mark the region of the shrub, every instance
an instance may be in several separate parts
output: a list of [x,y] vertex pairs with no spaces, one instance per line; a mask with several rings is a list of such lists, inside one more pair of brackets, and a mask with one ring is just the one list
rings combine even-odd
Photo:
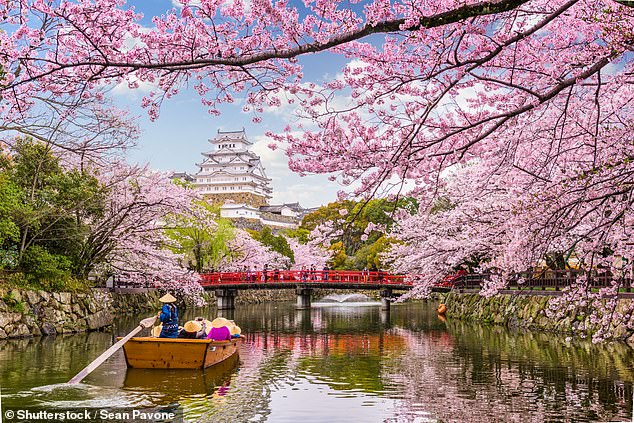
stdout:
[[44,248],[36,245],[28,248],[23,255],[20,265],[26,277],[31,284],[40,285],[43,289],[57,291],[65,289],[66,281],[70,279],[71,261],[65,256],[52,254]]

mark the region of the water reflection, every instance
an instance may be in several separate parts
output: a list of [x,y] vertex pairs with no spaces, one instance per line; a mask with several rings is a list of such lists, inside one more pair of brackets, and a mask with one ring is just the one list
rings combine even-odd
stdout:
[[[553,334],[516,331],[439,318],[432,304],[393,305],[390,312],[381,312],[379,307],[333,306],[296,310],[293,304],[264,304],[253,306],[239,306],[232,315],[247,335],[238,358],[206,371],[165,371],[126,369],[123,354],[118,354],[89,376],[80,388],[73,389],[60,385],[112,344],[114,335],[124,334],[138,323],[139,317],[118,320],[114,333],[95,333],[52,338],[0,342],[0,374],[4,405],[98,406],[181,407],[189,421],[299,421],[305,422],[342,421],[519,421],[631,421],[634,374],[632,349],[624,345],[596,346],[584,341],[569,342]],[[187,311],[182,318],[189,319],[197,315],[213,319],[218,313],[213,309]]]
[[219,387],[225,387],[221,393],[226,394],[227,387],[231,379],[231,375],[238,364],[239,358],[235,355],[215,366],[204,370],[188,370],[184,369],[159,371],[152,369],[127,369],[122,386],[123,390],[134,392],[146,392],[153,393],[156,404],[165,404],[185,399],[190,396],[204,396],[213,394],[215,389]]

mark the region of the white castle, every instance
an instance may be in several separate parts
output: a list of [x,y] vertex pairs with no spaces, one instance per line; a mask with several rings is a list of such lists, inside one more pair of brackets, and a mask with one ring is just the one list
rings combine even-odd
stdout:
[[266,175],[258,155],[248,150],[252,143],[246,138],[246,134],[243,130],[225,132],[219,131],[214,139],[209,140],[212,146],[211,151],[201,153],[205,158],[202,162],[196,164],[200,170],[194,176],[194,186],[205,196],[216,202],[226,203],[229,199],[236,203],[243,203],[258,207],[268,205],[268,201],[271,197],[272,190],[270,186],[270,180]]
[[240,131],[218,131],[216,137],[209,140],[212,147],[209,151],[201,153],[204,157],[202,162],[196,164],[200,170],[192,177],[184,173],[175,173],[173,177],[188,179],[205,198],[214,203],[221,204],[221,216],[232,219],[245,219],[249,223],[258,223],[262,225],[283,228],[293,228],[297,227],[306,211],[297,203],[291,203],[279,205],[269,205],[272,189],[270,184],[271,180],[267,177],[259,156],[248,149],[253,143],[248,140],[244,128]]

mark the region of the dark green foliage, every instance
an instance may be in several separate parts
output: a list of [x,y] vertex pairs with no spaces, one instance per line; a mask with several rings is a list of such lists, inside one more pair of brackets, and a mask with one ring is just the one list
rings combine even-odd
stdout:
[[301,244],[305,244],[309,241],[310,237],[310,231],[301,227],[296,229],[287,229],[281,232],[286,238],[294,238],[298,240]]
[[54,290],[62,289],[65,281],[69,276],[72,264],[69,258],[63,255],[57,254],[53,254],[43,247],[38,245],[33,245],[27,249],[24,253],[20,264],[23,269],[29,269],[24,271],[30,282],[39,283],[50,286]]
[[67,284],[77,285],[76,279],[84,279],[95,265],[98,258],[91,254],[89,222],[104,217],[107,193],[95,177],[81,170],[65,170],[47,144],[28,139],[17,139],[10,155],[2,155],[0,159],[0,268],[20,272],[29,285],[52,290],[65,289]]

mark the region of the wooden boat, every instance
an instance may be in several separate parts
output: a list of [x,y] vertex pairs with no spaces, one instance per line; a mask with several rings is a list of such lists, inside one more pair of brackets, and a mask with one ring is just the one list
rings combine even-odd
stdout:
[[239,343],[243,337],[225,341],[172,338],[140,337],[133,337],[123,345],[127,366],[132,368],[153,369],[204,369],[222,362],[237,353]]

